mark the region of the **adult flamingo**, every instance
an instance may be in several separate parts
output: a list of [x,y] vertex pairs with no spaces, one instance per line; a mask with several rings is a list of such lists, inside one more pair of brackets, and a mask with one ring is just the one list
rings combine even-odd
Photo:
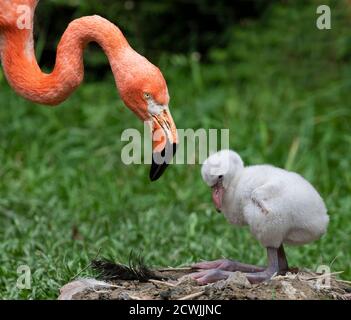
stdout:
[[91,42],[97,42],[103,49],[109,60],[119,93],[126,106],[130,109],[143,121],[149,121],[152,129],[153,145],[153,159],[150,174],[151,181],[157,180],[161,176],[175,152],[177,141],[176,128],[168,107],[169,101],[169,96],[166,82],[160,70],[145,58],[132,49],[118,27],[102,17],[96,16],[83,17],[70,23],[63,35],[57,49],[56,63],[53,71],[49,74],[44,73],[40,70],[34,54],[33,27],[33,19],[38,0],[0,0],[0,55],[5,75],[9,83],[16,92],[27,99],[40,104],[51,105],[57,105],[66,100],[81,83],[84,77],[83,52],[86,45]]

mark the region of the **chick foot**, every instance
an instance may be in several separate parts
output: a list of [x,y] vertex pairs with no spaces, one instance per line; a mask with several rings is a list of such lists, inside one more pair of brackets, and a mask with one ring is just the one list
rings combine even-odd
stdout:
[[264,271],[265,269],[264,267],[247,264],[246,264],[236,261],[225,259],[219,259],[221,260],[210,261],[206,261],[198,263],[196,263],[192,265],[192,269],[200,269],[204,270],[217,269],[225,271],[230,271],[234,272],[235,271],[246,272],[251,273]]
[[196,280],[199,285],[205,285],[211,283],[217,282],[218,281],[227,279],[233,272],[221,270],[219,269],[209,269],[211,270],[207,270],[194,273],[190,274],[191,277],[195,280]]
[[211,262],[205,262],[197,263],[192,266],[193,269],[202,269],[202,271],[190,274],[190,276],[194,279],[201,285],[203,285],[226,279],[235,271],[239,271],[244,272],[250,283],[259,283],[271,279],[276,274],[283,274],[288,270],[288,266],[283,246],[282,245],[278,248],[267,248],[268,267],[264,268],[251,265],[247,265],[236,261],[232,261],[223,259]]
[[[222,280],[228,279],[230,275],[234,273],[234,272],[217,269],[208,270],[197,272],[190,275],[193,279],[197,281],[199,285],[204,285]],[[263,282],[271,279],[274,274],[277,273],[273,270],[268,269],[261,272],[251,273],[246,273],[245,275],[248,280],[251,284],[255,284]]]

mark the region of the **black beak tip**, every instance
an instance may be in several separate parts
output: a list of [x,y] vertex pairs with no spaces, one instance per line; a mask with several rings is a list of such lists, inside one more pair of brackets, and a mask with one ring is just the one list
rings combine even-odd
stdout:
[[161,151],[163,152],[158,153],[154,153],[153,155],[151,167],[149,177],[151,181],[155,181],[159,179],[165,171],[173,157],[176,152],[177,146],[176,144],[168,144],[164,150]]
[[153,161],[149,177],[152,182],[158,180],[162,175],[168,166],[168,164],[156,165]]

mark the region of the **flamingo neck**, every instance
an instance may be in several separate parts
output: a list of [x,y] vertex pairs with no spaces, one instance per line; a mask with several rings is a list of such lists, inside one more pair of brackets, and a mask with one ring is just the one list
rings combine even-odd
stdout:
[[17,93],[27,99],[37,103],[49,105],[56,105],[67,99],[80,84],[84,77],[83,53],[86,45],[91,42],[96,42],[101,46],[108,58],[115,77],[117,88],[126,76],[127,78],[128,66],[142,57],[131,48],[119,28],[102,17],[96,16],[91,16],[78,19],[71,22],[62,37],[58,46],[55,66],[51,74],[43,73],[37,63],[34,52],[33,30],[22,30],[15,28],[0,30],[0,55],[4,71],[9,83]]

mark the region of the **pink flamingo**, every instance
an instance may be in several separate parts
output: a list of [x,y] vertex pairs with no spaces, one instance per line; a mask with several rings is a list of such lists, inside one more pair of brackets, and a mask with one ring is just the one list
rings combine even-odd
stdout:
[[157,180],[163,173],[176,150],[177,138],[176,128],[168,107],[169,99],[167,84],[160,70],[145,58],[132,49],[118,27],[102,17],[96,16],[83,17],[70,23],[58,45],[56,61],[54,69],[50,74],[43,73],[38,65],[34,52],[33,29],[33,19],[38,0],[0,0],[0,56],[6,78],[13,89],[21,96],[36,103],[48,105],[57,105],[67,99],[81,83],[84,77],[83,52],[86,45],[91,42],[97,42],[103,49],[109,60],[119,93],[126,106],[130,109],[143,121],[149,121],[152,130],[153,142],[153,160],[149,177],[152,181]]

